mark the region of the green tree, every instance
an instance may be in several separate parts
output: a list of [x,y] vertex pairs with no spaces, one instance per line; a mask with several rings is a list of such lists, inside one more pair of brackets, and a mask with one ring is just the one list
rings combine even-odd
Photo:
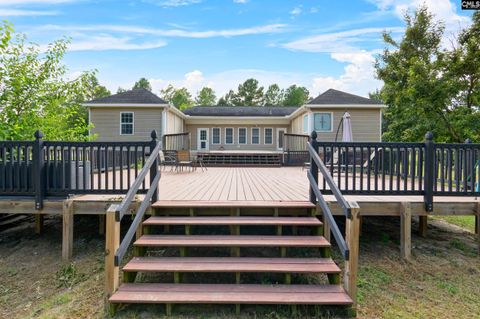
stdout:
[[382,102],[381,91],[382,90],[376,89],[375,91],[371,92],[368,93],[370,99],[374,100],[375,101]]
[[284,93],[284,92],[277,84],[273,84],[271,85],[270,85],[265,93],[264,98],[264,105],[267,106],[276,106],[283,105]]
[[116,91],[117,95],[119,93],[123,93],[127,91],[127,90],[121,87],[118,87],[117,92]]
[[169,103],[172,103],[172,100],[176,90],[173,86],[174,85],[169,84],[168,86],[160,90],[160,97],[165,101]]
[[[465,71],[466,66],[462,66],[462,61],[468,57],[478,61],[478,45],[475,53],[467,48],[472,45],[472,41],[461,42],[459,51],[453,52],[442,49],[440,45],[444,30],[443,23],[435,21],[431,13],[423,6],[411,15],[405,14],[406,30],[400,42],[395,41],[391,35],[386,33],[382,36],[387,47],[375,63],[377,77],[385,82],[381,92],[382,99],[388,106],[384,113],[385,125],[384,139],[390,141],[421,141],[427,131],[433,131],[436,141],[455,142],[463,142],[474,131],[478,132],[478,122],[474,124],[475,112],[478,118],[478,111],[465,106],[475,89],[467,90],[471,79],[479,75],[478,71],[471,70]],[[471,29],[467,30],[462,34],[475,33],[475,22]],[[471,50],[475,50],[474,42]],[[478,18],[476,24],[478,29]]]
[[146,78],[142,77],[134,84],[133,89],[137,89],[141,88],[148,89],[146,90],[152,91],[152,88],[150,83]]
[[0,27],[0,104],[4,110],[0,113],[0,140],[31,140],[35,131],[39,129],[43,131],[45,138],[51,140],[85,140],[89,138],[88,133],[89,125],[82,113],[83,109],[79,101],[85,100],[85,91],[91,84],[92,72],[87,72],[73,80],[66,80],[68,71],[62,61],[69,42],[65,40],[59,40],[50,44],[45,52],[41,51],[38,45],[27,43],[25,35],[15,33],[11,24],[4,22]]
[[309,96],[309,91],[305,87],[294,85],[292,85],[286,89],[284,96],[283,105],[286,106],[301,106],[305,104],[308,100]]
[[176,107],[181,110],[183,110],[193,106],[194,102],[192,99],[190,92],[185,88],[179,88],[181,89],[176,89],[172,97],[171,103]]
[[217,105],[220,106],[234,106],[235,92],[232,90],[229,91],[229,92],[225,94],[226,95],[222,97],[218,100]]
[[251,78],[238,86],[238,91],[235,95],[233,99],[233,104],[237,106],[254,106],[263,105],[263,92],[264,88],[259,86],[258,80]]
[[208,106],[215,105],[216,100],[216,96],[214,91],[212,88],[208,87],[203,87],[199,92],[194,102],[198,105]]

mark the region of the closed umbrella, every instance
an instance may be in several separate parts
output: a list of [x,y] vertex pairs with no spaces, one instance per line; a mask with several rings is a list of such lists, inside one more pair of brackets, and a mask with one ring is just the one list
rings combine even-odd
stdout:
[[342,142],[353,142],[352,131],[351,121],[351,117],[349,113],[347,112],[345,112],[343,116],[343,127]]

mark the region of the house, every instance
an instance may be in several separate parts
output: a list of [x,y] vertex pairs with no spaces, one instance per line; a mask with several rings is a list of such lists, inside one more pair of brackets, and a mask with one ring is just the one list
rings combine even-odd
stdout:
[[84,104],[89,108],[90,120],[94,126],[90,133],[96,135],[98,141],[128,141],[149,140],[151,130],[155,129],[161,135],[188,132],[191,136],[191,149],[204,152],[211,151],[256,151],[269,152],[283,151],[283,134],[308,134],[315,129],[321,141],[334,141],[341,137],[341,122],[344,112],[349,112],[351,116],[354,141],[377,142],[381,140],[382,110],[385,105],[373,100],[333,89],[328,90],[301,107],[255,106],[232,107],[228,106],[197,106],[181,111],[144,88],[133,90],[94,100]]

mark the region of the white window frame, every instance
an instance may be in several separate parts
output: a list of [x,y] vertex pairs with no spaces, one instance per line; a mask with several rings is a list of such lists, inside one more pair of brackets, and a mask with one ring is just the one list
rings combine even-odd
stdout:
[[[265,127],[264,130],[264,144],[267,145],[273,145],[274,143],[274,131],[272,127]],[[267,138],[266,130],[269,130],[267,129],[271,130],[272,134],[271,135],[271,142],[269,143],[266,142],[266,136]]]
[[[221,143],[221,128],[219,127],[213,127],[212,130],[212,145],[220,145]],[[215,143],[214,140],[214,130],[217,129],[218,129],[219,132],[219,136],[218,143]]]
[[[333,112],[313,112],[312,119],[313,130],[320,133],[328,133],[333,132]],[[317,130],[315,127],[315,114],[330,114],[330,130]]]
[[[233,145],[235,140],[235,136],[234,131],[235,131],[233,127],[225,127],[225,144],[228,145]],[[227,129],[231,129],[232,131],[232,141],[231,143],[227,143]]]
[[302,120],[302,127],[303,133],[308,134],[309,132],[309,122],[308,113],[307,113],[303,115]]
[[[120,118],[119,120],[120,124],[119,131],[120,135],[131,136],[133,136],[135,131],[135,124],[134,126],[135,120],[135,116],[134,112],[130,111],[126,111],[124,112],[120,112]],[[131,124],[132,126],[132,133],[130,134],[123,134],[122,131],[122,124]],[[132,114],[132,123],[123,123],[122,120],[122,114]]]
[[[251,144],[254,145],[260,145],[261,143],[261,131],[260,127],[252,127],[251,130]],[[253,132],[256,128],[258,131],[258,143],[254,143],[253,139],[254,135]]]
[[[248,131],[246,127],[239,127],[238,130],[238,144],[240,145],[244,145],[248,144]],[[245,142],[243,143],[240,142],[240,131],[241,129],[245,130]]]

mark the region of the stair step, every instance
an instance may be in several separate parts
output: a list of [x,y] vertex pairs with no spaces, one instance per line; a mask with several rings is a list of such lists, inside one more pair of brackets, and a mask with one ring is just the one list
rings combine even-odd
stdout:
[[322,222],[315,217],[279,217],[245,216],[224,216],[192,217],[163,217],[158,216],[149,218],[142,224],[147,225],[241,225],[264,225],[301,226],[321,226]]
[[123,271],[130,272],[260,272],[283,273],[340,273],[340,269],[331,258],[252,258],[222,257],[216,258],[194,257],[173,257],[169,258],[145,257],[135,257],[123,267]]
[[264,285],[228,284],[168,284],[146,283],[131,283],[129,284],[122,284],[118,290],[108,299],[113,303],[182,303],[233,304],[318,304],[341,305],[348,305],[352,304],[352,300],[340,285]]
[[330,247],[330,243],[322,236],[262,236],[242,235],[238,236],[228,235],[190,235],[186,236],[178,235],[144,235],[133,244],[136,246],[148,246],[193,247]]

